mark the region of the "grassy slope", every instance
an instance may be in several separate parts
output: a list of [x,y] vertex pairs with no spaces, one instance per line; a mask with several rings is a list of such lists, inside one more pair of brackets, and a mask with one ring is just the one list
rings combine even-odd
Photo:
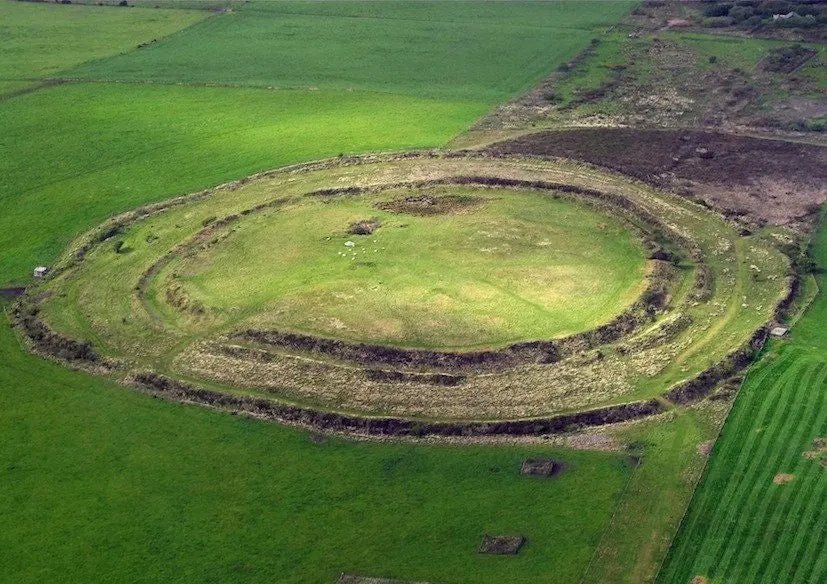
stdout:
[[[668,99],[682,98],[690,98],[695,101],[682,101],[670,110],[671,123],[686,126],[701,123],[708,107],[717,110],[725,102],[719,96],[720,88],[710,94],[704,91],[704,83],[717,86],[721,77],[728,75],[733,79],[741,78],[742,86],[731,96],[728,108],[733,106],[732,98],[746,99],[746,111],[770,113],[784,100],[819,100],[827,88],[827,70],[824,66],[827,47],[804,43],[819,53],[792,73],[767,73],[759,63],[774,50],[794,44],[788,41],[730,36],[705,33],[665,31],[630,38],[627,30],[617,30],[601,37],[601,43],[590,47],[590,54],[557,82],[547,95],[549,101],[558,107],[543,124],[555,126],[595,114],[643,116],[641,108],[651,110],[645,123],[659,125],[651,119],[659,110],[640,103],[645,97],[660,94]],[[663,41],[660,51],[673,56],[665,57],[652,47],[653,37]],[[638,96],[628,99],[633,89]]]
[[[553,582],[569,583],[580,573],[629,471],[620,456],[595,453],[555,452],[543,447],[438,447],[421,445],[351,443],[334,439],[317,446],[304,432],[194,408],[160,402],[22,353],[6,324],[0,331],[0,411],[4,412],[0,432],[0,549],[0,582],[170,581],[194,582],[332,582],[340,569],[443,582],[533,582],[548,574]],[[478,556],[475,547],[484,531],[525,533],[531,542],[514,561]],[[554,482],[527,478],[516,473],[521,459],[531,453],[563,456],[573,467]]]
[[[150,201],[186,193],[263,169],[342,153],[427,147],[442,144],[484,112],[486,106],[480,103],[439,101],[364,92],[276,92],[259,89],[245,89],[73,84],[48,89],[0,103],[0,173],[4,178],[0,190],[0,284],[25,279],[34,264],[49,263],[73,235],[113,213]],[[58,201],[60,213],[53,212]]]
[[679,409],[666,416],[616,429],[618,437],[641,448],[642,462],[634,471],[623,497],[582,579],[583,584],[609,583],[614,584],[638,584],[652,581],[671,541],[671,537],[693,491],[703,466],[704,459],[698,452],[699,445],[713,438],[722,418],[723,404],[718,404],[714,407],[705,404],[691,409]]
[[446,2],[440,3],[337,3],[329,7],[322,3],[267,2],[249,5],[235,13],[212,18],[165,41],[121,57],[83,66],[66,74],[88,79],[167,82],[215,83],[299,88],[364,89],[451,99],[483,100],[492,105],[526,88],[558,64],[573,57],[596,33],[597,28],[610,25],[629,9],[630,2],[602,3],[599,12],[592,3],[543,4],[509,3],[478,4]]
[[[27,81],[54,75],[58,71],[90,60],[113,55],[135,48],[137,44],[166,36],[207,17],[206,12],[181,10],[142,11],[65,5],[24,3],[0,0],[0,81]],[[0,83],[0,95],[5,90]]]
[[[792,341],[773,343],[763,361],[750,372],[715,449],[704,479],[697,492],[659,581],[680,584],[697,575],[708,576],[710,582],[783,582],[792,584],[822,582],[827,578],[827,560],[823,554],[827,529],[824,509],[827,504],[827,475],[817,460],[805,460],[803,453],[810,450],[813,438],[827,436],[827,332],[824,327],[827,316],[827,276],[819,277],[822,292],[794,328]],[[827,264],[827,230],[822,228],[814,248],[821,265]],[[789,473],[795,477],[790,484],[775,485],[772,478],[779,473]]]

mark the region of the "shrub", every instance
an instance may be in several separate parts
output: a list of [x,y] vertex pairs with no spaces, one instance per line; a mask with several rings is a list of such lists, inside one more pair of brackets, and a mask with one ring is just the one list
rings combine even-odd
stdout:
[[730,26],[734,23],[733,19],[727,16],[720,16],[718,17],[711,17],[705,19],[704,23],[707,27],[714,28],[722,28]]
[[757,11],[761,14],[767,17],[771,17],[774,14],[785,14],[790,12],[793,7],[787,0],[765,0],[758,6]]
[[750,7],[738,6],[734,6],[729,12],[728,16],[736,22],[742,22],[746,20],[754,15],[754,9]]
[[811,131],[820,132],[824,132],[827,128],[827,117],[822,117],[813,119],[807,121],[807,128]]
[[547,91],[543,93],[543,99],[550,103],[558,103],[562,101],[562,98],[558,94],[553,91]]
[[704,16],[712,18],[717,17],[727,16],[732,8],[732,4],[728,3],[721,3],[708,6],[703,11]]

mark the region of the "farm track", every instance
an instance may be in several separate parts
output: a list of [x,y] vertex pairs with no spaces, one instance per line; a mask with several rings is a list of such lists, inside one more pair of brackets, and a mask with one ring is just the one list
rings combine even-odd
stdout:
[[[825,581],[827,566],[821,557],[827,526],[823,510],[827,504],[827,481],[818,460],[809,460],[802,456],[814,439],[827,433],[827,361],[793,347],[783,347],[776,359],[769,359],[752,372],[721,435],[705,478],[699,488],[667,567],[661,576],[660,582],[685,582],[699,574],[720,582],[783,582],[794,584]],[[795,477],[789,484],[774,484],[773,476],[787,472]]]

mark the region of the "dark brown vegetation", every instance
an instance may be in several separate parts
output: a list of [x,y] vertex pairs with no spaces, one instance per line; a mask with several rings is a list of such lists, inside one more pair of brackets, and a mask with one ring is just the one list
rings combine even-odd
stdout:
[[10,287],[6,288],[0,288],[0,297],[5,297],[10,298],[22,295],[25,291],[25,287]]
[[88,365],[108,366],[108,363],[97,354],[89,342],[72,339],[53,331],[38,317],[39,311],[36,305],[28,303],[20,303],[14,307],[12,316],[27,338],[40,353],[71,363],[78,363]]
[[810,59],[817,55],[817,52],[813,49],[798,44],[790,46],[774,49],[763,59],[760,65],[763,70],[773,72],[790,73],[794,71]]
[[524,136],[491,146],[488,151],[500,155],[527,155],[572,158],[612,169],[663,188],[700,199],[732,216],[745,216],[758,224],[768,223],[778,225],[810,225],[817,218],[818,206],[827,199],[827,148],[805,144],[696,130],[664,130],[621,128],[595,128],[591,129],[544,132]]
[[423,437],[428,436],[468,437],[475,436],[534,436],[571,432],[585,427],[616,423],[653,415],[667,411],[664,403],[656,399],[543,418],[535,418],[506,421],[464,421],[453,422],[431,421],[392,417],[367,417],[337,412],[331,412],[277,402],[257,397],[232,395],[196,386],[152,372],[134,374],[130,380],[132,384],[169,400],[211,407],[238,414],[246,414],[260,419],[291,423],[319,430],[377,436]]

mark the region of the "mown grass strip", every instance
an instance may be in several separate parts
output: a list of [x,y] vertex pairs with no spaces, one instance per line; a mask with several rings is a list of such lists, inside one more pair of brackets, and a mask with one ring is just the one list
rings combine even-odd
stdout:
[[[802,584],[824,581],[827,571],[823,551],[827,522],[823,510],[827,500],[827,479],[819,461],[806,459],[803,455],[811,446],[813,438],[827,436],[827,332],[823,326],[827,298],[821,292],[793,330],[792,341],[774,343],[762,363],[750,373],[741,391],[679,533],[659,577],[659,582],[684,584],[696,576],[707,576],[710,582],[779,582]],[[814,254],[823,266],[827,262],[827,232],[822,228],[816,239]],[[792,474],[791,482],[776,485],[772,480],[780,473]],[[825,275],[819,274],[819,287],[824,291]]]

